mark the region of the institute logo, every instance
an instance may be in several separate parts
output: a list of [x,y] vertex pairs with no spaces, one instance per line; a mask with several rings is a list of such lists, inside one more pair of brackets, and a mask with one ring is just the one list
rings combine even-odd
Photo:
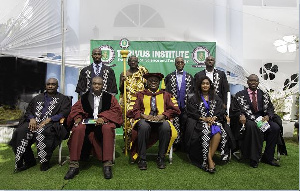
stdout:
[[206,47],[202,46],[199,46],[194,49],[192,54],[192,58],[195,63],[197,63],[196,65],[192,65],[192,67],[204,67],[205,65],[205,61],[206,57],[208,57],[210,52],[209,51]]
[[126,38],[122,38],[119,43],[120,47],[123,49],[127,49],[130,45],[129,40]]
[[115,56],[115,52],[113,48],[111,46],[107,45],[103,45],[98,48],[100,49],[102,53],[102,56],[101,60],[105,65],[110,66],[109,64],[114,60]]

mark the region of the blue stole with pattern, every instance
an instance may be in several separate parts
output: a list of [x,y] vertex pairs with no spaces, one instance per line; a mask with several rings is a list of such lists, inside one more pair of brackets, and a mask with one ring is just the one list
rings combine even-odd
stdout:
[[[216,125],[217,124],[212,124],[211,127],[211,137],[218,133],[218,131],[221,135],[221,131],[220,126]],[[209,115],[209,111],[210,107],[209,106],[209,102],[207,102],[204,98],[202,94],[201,97],[204,104],[207,114],[208,115]]]
[[177,99],[179,108],[184,108],[185,106],[185,97],[186,87],[186,83],[185,79],[186,77],[186,73],[187,72],[183,71],[182,81],[180,90],[179,91],[177,79],[177,75],[176,74],[177,93]]

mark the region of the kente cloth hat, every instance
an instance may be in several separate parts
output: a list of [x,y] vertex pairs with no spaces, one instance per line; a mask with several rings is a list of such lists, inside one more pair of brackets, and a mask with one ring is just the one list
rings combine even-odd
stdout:
[[164,75],[160,73],[147,73],[142,76],[146,79],[147,79],[151,77],[156,77],[161,81],[164,77]]

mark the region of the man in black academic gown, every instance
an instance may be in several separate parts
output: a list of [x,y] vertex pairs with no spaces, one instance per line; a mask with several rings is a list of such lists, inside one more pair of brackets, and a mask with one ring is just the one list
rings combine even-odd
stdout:
[[187,117],[186,116],[185,110],[187,101],[188,94],[189,94],[193,93],[194,83],[193,85],[194,81],[192,75],[185,71],[184,70],[185,62],[183,58],[184,57],[177,57],[175,60],[175,64],[176,70],[167,75],[164,80],[165,81],[166,91],[172,94],[176,99],[178,103],[179,109],[181,110],[181,114],[173,119],[173,124],[176,129],[178,133],[178,136],[174,142],[173,149],[175,150],[180,148],[182,140],[182,138],[180,138],[184,136],[184,128],[185,122]]
[[224,108],[226,108],[227,102],[227,92],[229,92],[229,87],[227,79],[225,72],[222,71],[215,68],[214,69],[215,63],[215,59],[213,56],[209,56],[205,59],[205,63],[206,69],[203,70],[195,74],[194,79],[194,84],[196,84],[197,80],[198,80],[203,76],[208,76],[211,80],[213,82],[216,93],[221,99],[223,102]]
[[[274,160],[275,147],[278,142],[280,134],[280,128],[278,124],[274,122],[275,118],[274,108],[271,102],[268,94],[257,88],[259,83],[259,79],[257,75],[251,74],[248,78],[247,82],[249,87],[246,89],[236,93],[235,97],[232,101],[230,111],[230,115],[231,121],[236,125],[231,125],[237,127],[235,130],[236,134],[241,134],[239,137],[241,145],[240,147],[243,157],[250,159],[250,166],[257,169],[259,160],[261,158],[261,162],[275,166],[280,166],[278,162]],[[266,130],[259,128],[260,124],[255,121],[260,116],[262,117],[262,121],[267,121],[270,126],[270,128]],[[265,138],[266,142],[266,147],[262,157],[261,156],[264,138]]]
[[91,86],[91,81],[93,77],[98,76],[102,78],[103,80],[103,91],[105,91],[114,95],[118,93],[117,88],[115,74],[113,69],[112,69],[108,66],[104,65],[102,61],[101,60],[102,56],[102,52],[99,48],[95,48],[92,52],[92,57],[94,62],[90,65],[83,68],[80,72],[80,73],[77,85],[76,90],[75,90],[80,96],[89,90],[90,90]]
[[20,121],[18,127],[14,132],[10,144],[12,147],[15,154],[15,172],[23,171],[37,164],[31,146],[36,141],[37,153],[41,164],[40,171],[47,171],[50,167],[50,159],[55,148],[60,144],[62,140],[67,138],[68,132],[66,128],[60,124],[60,119],[67,117],[71,109],[71,99],[57,91],[58,85],[58,81],[54,78],[49,78],[46,83],[46,91],[33,98],[29,104],[23,117]]

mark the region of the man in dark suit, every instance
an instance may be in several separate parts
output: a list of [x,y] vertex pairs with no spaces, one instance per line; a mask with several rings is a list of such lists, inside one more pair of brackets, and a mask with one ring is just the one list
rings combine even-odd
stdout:
[[[269,95],[261,90],[257,89],[259,83],[259,79],[257,75],[251,74],[248,78],[247,82],[248,84],[248,88],[239,92],[237,92],[231,104],[230,112],[230,116],[232,121],[236,120],[236,125],[238,128],[238,132],[242,132],[242,136],[240,136],[241,147],[242,157],[250,159],[250,166],[254,168],[258,168],[258,163],[261,156],[263,143],[265,137],[266,143],[266,147],[263,155],[262,156],[261,161],[267,164],[274,166],[280,166],[274,159],[275,146],[277,144],[280,133],[280,128],[278,124],[274,122],[275,118],[274,108],[270,100]],[[266,126],[262,125],[261,127],[261,122],[268,122]],[[261,117],[262,119],[258,122],[257,118]]]
[[175,64],[176,70],[166,76],[164,80],[165,80],[166,91],[172,94],[177,100],[180,111],[181,109],[181,114],[173,119],[173,124],[178,132],[178,136],[174,142],[173,146],[174,150],[180,148],[181,137],[182,137],[184,132],[185,114],[185,110],[188,94],[193,93],[194,81],[192,75],[188,73],[184,70],[185,63],[183,58],[178,56],[175,60]]
[[114,94],[114,95],[118,93],[117,88],[115,74],[113,70],[109,67],[103,64],[101,60],[102,56],[102,52],[99,48],[95,48],[92,52],[92,57],[94,62],[90,65],[83,68],[80,73],[77,85],[76,90],[75,90],[80,96],[89,90],[90,90],[91,86],[91,79],[96,76],[103,78],[103,90],[110,93]]
[[199,72],[195,74],[194,79],[194,84],[196,84],[196,81],[202,77],[203,76],[208,76],[211,80],[213,82],[216,93],[221,99],[223,102],[224,108],[226,108],[227,102],[227,92],[229,92],[229,87],[227,79],[225,72],[219,70],[214,68],[215,64],[215,59],[213,56],[209,56],[205,59],[205,63],[206,69]]

